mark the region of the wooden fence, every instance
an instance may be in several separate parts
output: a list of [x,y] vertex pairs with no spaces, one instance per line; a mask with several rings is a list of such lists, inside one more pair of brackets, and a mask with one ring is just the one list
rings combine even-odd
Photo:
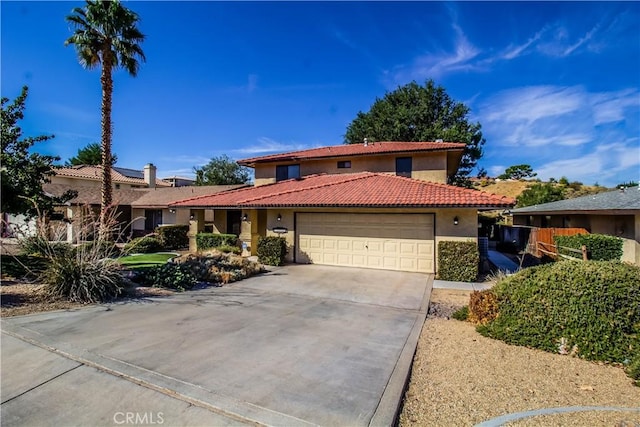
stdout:
[[[532,228],[527,246],[527,252],[539,258],[546,255],[556,258],[558,257],[558,252],[553,237],[557,235],[570,236],[580,234],[590,234],[585,228]],[[581,258],[584,259],[585,256],[582,250],[562,247],[564,249],[582,254]]]

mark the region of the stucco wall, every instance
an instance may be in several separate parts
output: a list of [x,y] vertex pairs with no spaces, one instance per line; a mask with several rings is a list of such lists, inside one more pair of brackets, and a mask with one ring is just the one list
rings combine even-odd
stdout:
[[[297,162],[283,162],[255,165],[255,185],[257,186],[275,182],[276,164],[300,164],[301,176],[324,173],[335,174],[354,173],[366,171],[395,174],[395,158],[406,156],[399,153],[376,156],[359,156],[341,158],[325,159]],[[426,181],[446,183],[447,179],[447,156],[445,152],[435,152],[406,155],[412,157],[412,178]],[[338,161],[351,161],[351,168],[337,168]]]

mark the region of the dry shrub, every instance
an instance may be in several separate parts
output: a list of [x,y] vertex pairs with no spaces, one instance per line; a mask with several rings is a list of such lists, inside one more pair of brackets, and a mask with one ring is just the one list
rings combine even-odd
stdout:
[[472,323],[478,325],[484,325],[498,317],[498,300],[496,295],[491,288],[480,291],[473,291],[470,296],[468,320]]

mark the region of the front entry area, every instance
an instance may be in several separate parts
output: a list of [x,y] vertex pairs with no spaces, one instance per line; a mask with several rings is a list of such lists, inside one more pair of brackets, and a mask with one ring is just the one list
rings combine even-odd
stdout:
[[297,213],[296,218],[296,262],[328,265],[358,267],[426,273],[435,273],[435,265],[434,214],[376,214],[344,213]]

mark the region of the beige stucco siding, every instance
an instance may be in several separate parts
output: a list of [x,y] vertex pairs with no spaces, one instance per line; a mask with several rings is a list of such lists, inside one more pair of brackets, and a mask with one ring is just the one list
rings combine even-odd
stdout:
[[[301,176],[305,176],[324,173],[331,174],[354,173],[367,171],[371,172],[395,174],[395,157],[412,157],[412,178],[432,182],[447,183],[447,156],[445,152],[436,152],[432,153],[391,154],[376,156],[359,156],[340,158],[311,160],[296,162],[284,162],[255,165],[255,186],[263,185],[275,182],[276,166],[281,165],[299,163]],[[338,168],[338,161],[351,161],[351,168]]]

